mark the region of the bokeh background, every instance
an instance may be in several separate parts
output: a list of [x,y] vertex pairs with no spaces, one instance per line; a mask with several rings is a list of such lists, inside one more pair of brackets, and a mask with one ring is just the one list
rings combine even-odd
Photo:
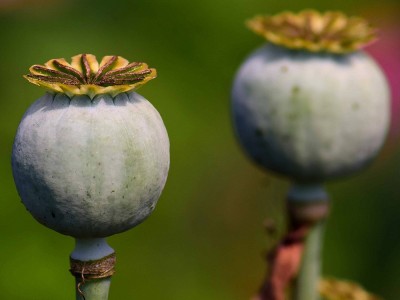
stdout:
[[[73,239],[56,233],[38,224],[21,205],[12,179],[10,161],[13,138],[23,113],[33,101],[45,92],[21,78],[32,64],[43,63],[51,58],[69,57],[81,53],[92,53],[98,56],[117,54],[132,60],[147,62],[158,70],[159,77],[139,90],[161,113],[169,133],[171,144],[171,167],[168,181],[156,210],[148,220],[131,231],[108,238],[118,255],[117,272],[113,280],[109,299],[218,300],[248,299],[257,289],[265,275],[264,252],[276,242],[284,228],[283,201],[289,184],[286,180],[260,170],[244,156],[235,140],[230,119],[230,87],[235,72],[246,56],[264,41],[245,28],[244,21],[256,14],[308,8],[341,10],[347,13],[366,16],[382,28],[380,41],[368,49],[387,71],[393,92],[393,121],[388,140],[379,158],[364,172],[356,176],[327,184],[332,200],[332,211],[327,227],[323,256],[323,274],[356,281],[386,299],[400,299],[400,129],[399,114],[400,62],[399,13],[396,1],[354,0],[309,1],[289,0],[284,1],[262,0],[151,0],[147,1],[117,0],[52,0],[0,0],[0,7],[0,240],[0,299],[74,300],[74,281],[68,270],[68,257],[73,248]],[[265,218],[276,225],[276,233],[266,234],[263,225]]]

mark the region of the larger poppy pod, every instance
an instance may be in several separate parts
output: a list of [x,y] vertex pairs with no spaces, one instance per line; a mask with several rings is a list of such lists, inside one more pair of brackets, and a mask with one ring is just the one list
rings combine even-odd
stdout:
[[156,76],[156,71],[147,67],[145,63],[130,63],[121,57],[115,56],[105,56],[99,64],[92,54],[73,56],[71,65],[63,59],[50,60],[44,66],[36,65],[30,68],[31,73],[25,77],[31,82],[49,89],[48,93],[34,102],[23,117],[18,129],[14,144],[12,156],[12,165],[15,182],[22,201],[31,214],[42,224],[63,234],[79,238],[105,237],[127,230],[141,222],[153,211],[166,181],[169,167],[169,141],[165,127],[157,110],[143,97],[132,90]]
[[388,85],[382,72],[375,62],[364,52],[360,49],[375,39],[374,30],[363,20],[355,17],[349,18],[338,12],[319,13],[308,9],[297,14],[283,13],[275,16],[257,17],[248,22],[249,27],[267,39],[268,43],[251,54],[241,66],[235,78],[232,94],[233,119],[238,137],[245,150],[254,161],[263,167],[289,177],[298,182],[319,182],[335,177],[351,173],[362,168],[375,157],[384,142],[389,122],[389,94]]

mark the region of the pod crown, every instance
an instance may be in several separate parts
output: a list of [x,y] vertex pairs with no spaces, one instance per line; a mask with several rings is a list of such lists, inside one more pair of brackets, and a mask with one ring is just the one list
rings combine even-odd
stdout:
[[304,10],[296,14],[292,12],[285,12],[271,16],[257,16],[247,22],[247,26],[256,33],[264,37],[267,41],[287,48],[296,49],[302,49],[314,52],[327,52],[341,54],[355,51],[363,47],[372,42],[376,39],[376,29],[371,26],[367,21],[359,17],[349,17],[342,13],[337,11],[329,11],[322,13],[312,10]]
[[33,65],[30,69],[30,74],[24,76],[29,82],[55,92],[65,93],[69,96],[86,94],[91,98],[98,94],[108,93],[114,96],[120,93],[129,91],[137,88],[157,76],[155,68],[148,68],[147,64],[140,62],[131,62],[120,56],[104,56],[99,63],[93,54],[80,54],[72,57],[71,63],[68,63],[64,58],[52,59],[47,62],[43,65]]

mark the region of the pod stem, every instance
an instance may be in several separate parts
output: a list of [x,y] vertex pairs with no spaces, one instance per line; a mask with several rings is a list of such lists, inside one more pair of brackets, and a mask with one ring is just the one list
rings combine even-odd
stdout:
[[321,185],[293,185],[289,192],[287,201],[288,205],[290,222],[292,227],[303,226],[307,228],[304,238],[302,242],[301,261],[294,283],[292,297],[293,300],[319,300],[318,284],[320,280],[321,266],[321,253],[323,241],[323,235],[325,220],[328,214],[329,209],[328,202],[328,196],[324,189]]
[[70,257],[70,271],[76,279],[76,300],[107,300],[111,281],[111,277],[114,273],[115,260],[115,251],[109,246],[104,238],[94,238],[92,239],[76,239],[76,243],[75,248]]
[[309,232],[305,242],[302,258],[301,266],[297,277],[295,281],[294,287],[293,300],[319,300],[318,286],[320,279],[321,257],[320,259],[324,226],[324,222],[322,221],[313,225]]
[[320,275],[320,255],[322,240],[323,225],[329,210],[327,195],[321,185],[294,185],[289,192],[287,199],[288,216],[289,222],[288,231],[278,244],[268,255],[268,274],[258,294],[253,300],[283,300],[288,299],[288,287],[293,284],[290,299],[297,300],[319,300],[318,286]]
[[99,279],[95,279],[88,281],[86,280],[84,284],[80,284],[83,282],[79,279],[76,279],[76,300],[108,300],[109,290],[111,282],[111,278],[109,277],[107,278]]

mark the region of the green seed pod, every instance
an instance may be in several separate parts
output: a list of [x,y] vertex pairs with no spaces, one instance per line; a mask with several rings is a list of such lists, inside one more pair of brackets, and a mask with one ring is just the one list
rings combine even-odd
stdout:
[[233,117],[238,137],[245,150],[255,162],[265,168],[287,176],[297,182],[319,182],[335,177],[352,173],[362,168],[375,157],[384,142],[389,122],[389,90],[385,77],[375,62],[359,48],[374,38],[373,30],[360,18],[347,18],[340,13],[332,12],[321,14],[314,11],[303,11],[297,15],[290,13],[285,13],[271,17],[257,17],[249,22],[249,26],[272,43],[265,45],[250,55],[240,68],[235,79],[232,94]]
[[89,238],[106,237],[129,229],[141,222],[153,211],[166,181],[169,167],[169,141],[165,127],[157,110],[144,98],[131,90],[156,76],[155,70],[142,63],[130,63],[121,57],[113,56],[104,57],[100,64],[93,55],[85,55],[74,56],[71,65],[62,59],[51,60],[43,66],[34,65],[31,69],[31,74],[25,76],[28,80],[53,91],[35,101],[22,118],[15,140],[12,155],[13,173],[16,185],[22,201],[31,214],[42,224],[63,234],[79,238]]

